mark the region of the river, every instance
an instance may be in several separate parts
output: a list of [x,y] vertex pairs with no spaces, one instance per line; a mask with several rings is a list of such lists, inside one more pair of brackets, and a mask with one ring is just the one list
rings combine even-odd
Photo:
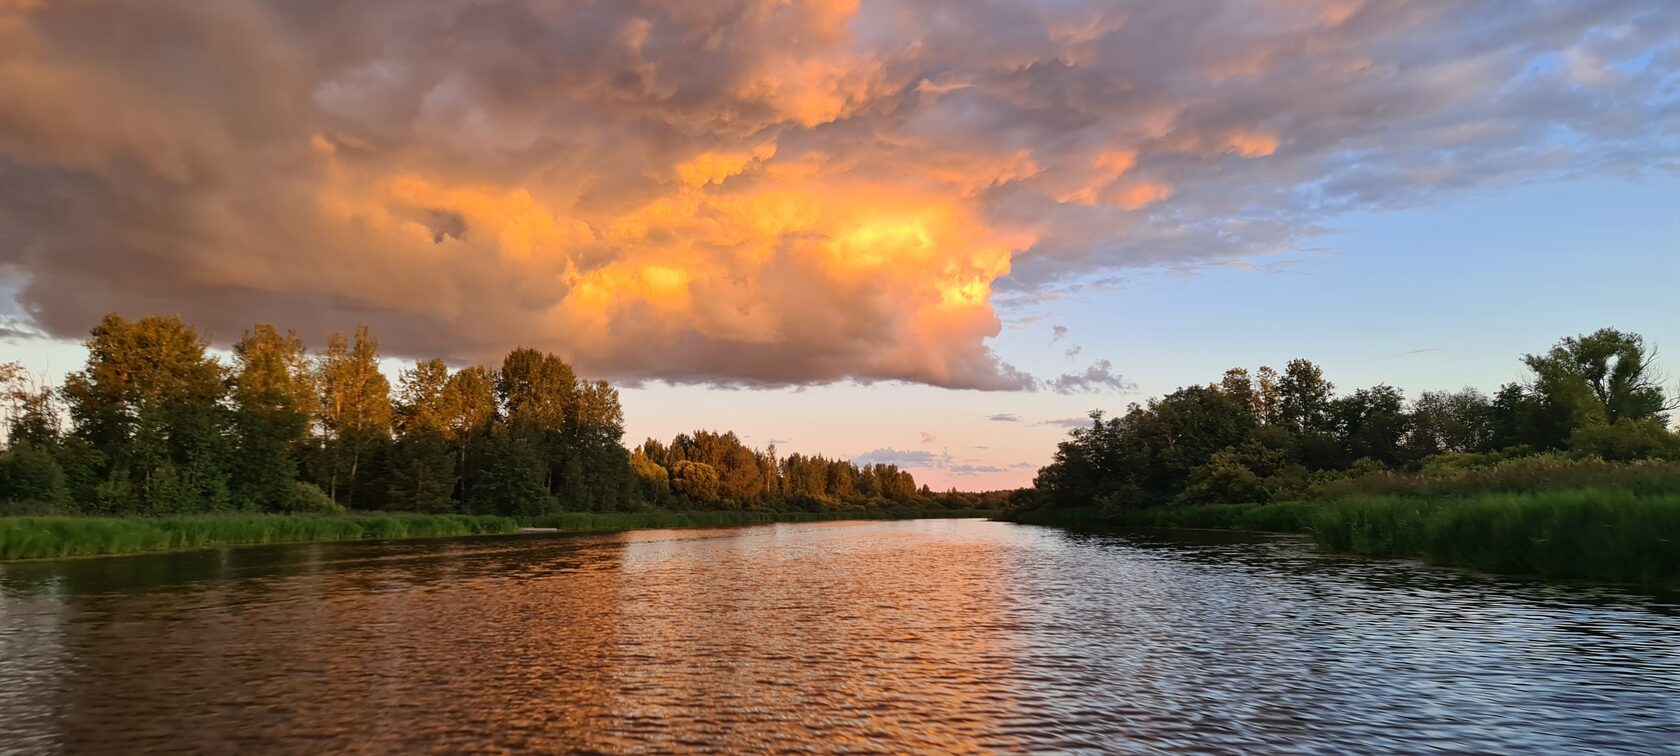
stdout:
[[1612,589],[1496,578],[1415,564],[1325,556],[1299,538],[1195,533],[1087,534],[974,519],[777,525],[727,529],[270,546],[0,566],[0,752],[260,752],[534,750],[1215,751],[1663,751],[1680,743],[1680,604]]

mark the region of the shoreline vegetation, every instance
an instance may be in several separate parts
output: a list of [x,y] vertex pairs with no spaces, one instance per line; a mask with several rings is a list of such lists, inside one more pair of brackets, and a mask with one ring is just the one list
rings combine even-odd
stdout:
[[1669,412],[1677,406],[1653,368],[1655,353],[1638,334],[1605,329],[1559,340],[1549,351],[1521,358],[1530,380],[1505,385],[1491,397],[1474,390],[1427,392],[1409,403],[1398,389],[1384,384],[1337,396],[1319,367],[1304,359],[1291,360],[1284,371],[1231,369],[1215,384],[1186,387],[1110,418],[1093,411],[1091,426],[1074,430],[1002,519],[1025,523],[1069,526],[1231,529],[1309,534],[1324,550],[1380,557],[1404,557],[1498,573],[1680,587],[1680,436],[1669,428]]
[[0,517],[0,561],[124,555],[263,544],[402,539],[517,534],[529,527],[565,533],[600,533],[647,529],[711,528],[763,524],[837,521],[993,517],[998,510],[892,510],[837,512],[666,512],[568,513],[527,518],[486,515],[380,513],[355,515],[263,514],[217,514],[159,517],[35,516]]
[[0,364],[0,515],[63,515],[165,517],[207,514],[362,514],[377,512],[499,516],[526,519],[576,512],[635,513],[650,511],[803,512],[1002,508],[1001,493],[934,492],[900,467],[751,447],[733,432],[702,430],[626,447],[619,393],[609,382],[584,379],[559,356],[527,348],[512,349],[498,364],[452,367],[439,358],[413,362],[392,381],[381,371],[378,343],[367,327],[328,336],[324,350],[312,353],[298,336],[261,323],[244,332],[225,359],[211,351],[209,341],[179,317],[152,315],[134,319],[110,313],[89,333],[87,363],[56,386],[39,384],[17,363]]
[[1433,564],[1474,569],[1491,573],[1641,585],[1671,589],[1680,588],[1680,494],[1643,495],[1624,490],[1569,489],[1526,493],[1487,493],[1457,498],[1423,498],[1393,495],[1354,496],[1333,501],[1231,504],[1115,510],[1084,508],[1017,510],[998,517],[1016,523],[1076,528],[1141,528],[1235,530],[1308,535],[1324,551],[1375,557],[1418,559]]

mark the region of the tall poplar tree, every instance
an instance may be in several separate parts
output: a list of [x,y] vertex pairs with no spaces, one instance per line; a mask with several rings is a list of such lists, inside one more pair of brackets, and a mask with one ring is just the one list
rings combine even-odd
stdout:
[[456,460],[450,443],[449,370],[441,359],[423,360],[400,375],[395,414],[396,441],[387,463],[390,501],[402,508],[428,512],[445,512],[452,508],[451,496],[456,483]]
[[233,349],[235,364],[231,386],[236,434],[236,446],[234,486],[237,498],[269,510],[289,509],[297,491],[298,447],[307,437],[310,419],[317,400],[309,356],[303,341],[290,331],[283,335],[272,325],[260,324],[247,331]]
[[378,368],[377,342],[364,324],[356,330],[353,341],[347,341],[342,333],[334,333],[329,338],[327,348],[317,361],[317,383],[321,392],[320,420],[328,459],[328,495],[352,507],[363,459],[378,445],[389,441],[392,412],[389,381]]

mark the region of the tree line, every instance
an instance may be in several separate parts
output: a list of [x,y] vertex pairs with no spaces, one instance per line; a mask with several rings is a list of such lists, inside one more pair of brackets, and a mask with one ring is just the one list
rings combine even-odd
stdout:
[[88,363],[57,387],[34,385],[16,362],[0,366],[8,443],[0,458],[0,501],[52,510],[121,515],[233,511],[397,510],[533,516],[563,511],[625,511],[651,507],[686,509],[829,509],[892,506],[968,506],[979,497],[929,492],[896,466],[870,465],[749,449],[733,433],[680,435],[668,445],[650,440],[632,452],[623,446],[623,412],[617,391],[605,381],[582,380],[562,358],[530,348],[513,349],[496,368],[477,365],[452,370],[442,359],[420,360],[400,372],[394,385],[380,369],[378,342],[366,327],[329,337],[324,349],[312,354],[296,333],[255,325],[232,346],[230,364],[216,358],[205,339],[177,316],[129,318],[114,314],[104,317],[87,338]]
[[890,464],[857,465],[849,461],[794,454],[778,459],[774,445],[764,452],[748,447],[733,433],[698,432],[676,436],[668,445],[649,439],[631,453],[631,463],[649,501],[662,506],[678,498],[710,508],[761,508],[772,502],[789,509],[814,511],[877,507],[894,502],[913,502],[930,499],[935,495],[918,486],[910,473]]
[[1546,353],[1523,356],[1530,380],[1503,385],[1492,397],[1470,387],[1457,392],[1425,392],[1411,402],[1394,386],[1378,385],[1338,396],[1318,366],[1305,359],[1290,360],[1281,373],[1268,367],[1228,370],[1216,384],[1185,387],[1108,419],[1102,411],[1091,412],[1091,426],[1073,430],[1035,480],[1033,498],[1042,505],[1073,507],[1099,505],[1123,508],[1220,502],[1266,502],[1298,497],[1318,481],[1378,471],[1414,469],[1446,455],[1499,453],[1507,457],[1553,451],[1616,461],[1680,457],[1680,437],[1668,429],[1668,412],[1676,408],[1653,369],[1655,353],[1638,334],[1605,328],[1590,334],[1562,339]]

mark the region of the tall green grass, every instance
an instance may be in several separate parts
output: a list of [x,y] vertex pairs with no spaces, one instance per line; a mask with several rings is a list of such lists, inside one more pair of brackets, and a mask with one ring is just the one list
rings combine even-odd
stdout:
[[651,528],[688,528],[721,527],[776,523],[854,520],[890,520],[940,518],[971,518],[990,517],[998,513],[993,510],[866,510],[862,511],[807,512],[715,511],[677,512],[583,513],[563,513],[530,518],[524,522],[531,527],[550,528],[568,532],[610,532]]
[[512,518],[489,516],[396,514],[345,516],[287,515],[252,515],[212,515],[153,518],[112,518],[69,516],[0,518],[0,559],[23,559],[135,553],[240,544],[424,537],[517,532],[518,526]]
[[1421,499],[1403,496],[1348,497],[1317,507],[1309,525],[1318,545],[1333,550],[1376,556],[1418,557],[1437,564],[1461,566],[1492,572],[1669,586],[1680,582],[1680,494],[1643,495],[1621,490],[1580,489],[1523,493],[1493,493],[1459,499]]
[[1467,567],[1489,572],[1674,587],[1680,586],[1680,494],[1589,488],[1511,493],[1491,492],[1468,496],[1426,498],[1415,494],[1353,495],[1326,501],[1167,507],[1136,510],[1054,509],[1010,513],[1005,519],[1022,523],[1081,527],[1098,526],[1225,529],[1309,533],[1324,550],[1380,557],[1419,558],[1436,564]]

